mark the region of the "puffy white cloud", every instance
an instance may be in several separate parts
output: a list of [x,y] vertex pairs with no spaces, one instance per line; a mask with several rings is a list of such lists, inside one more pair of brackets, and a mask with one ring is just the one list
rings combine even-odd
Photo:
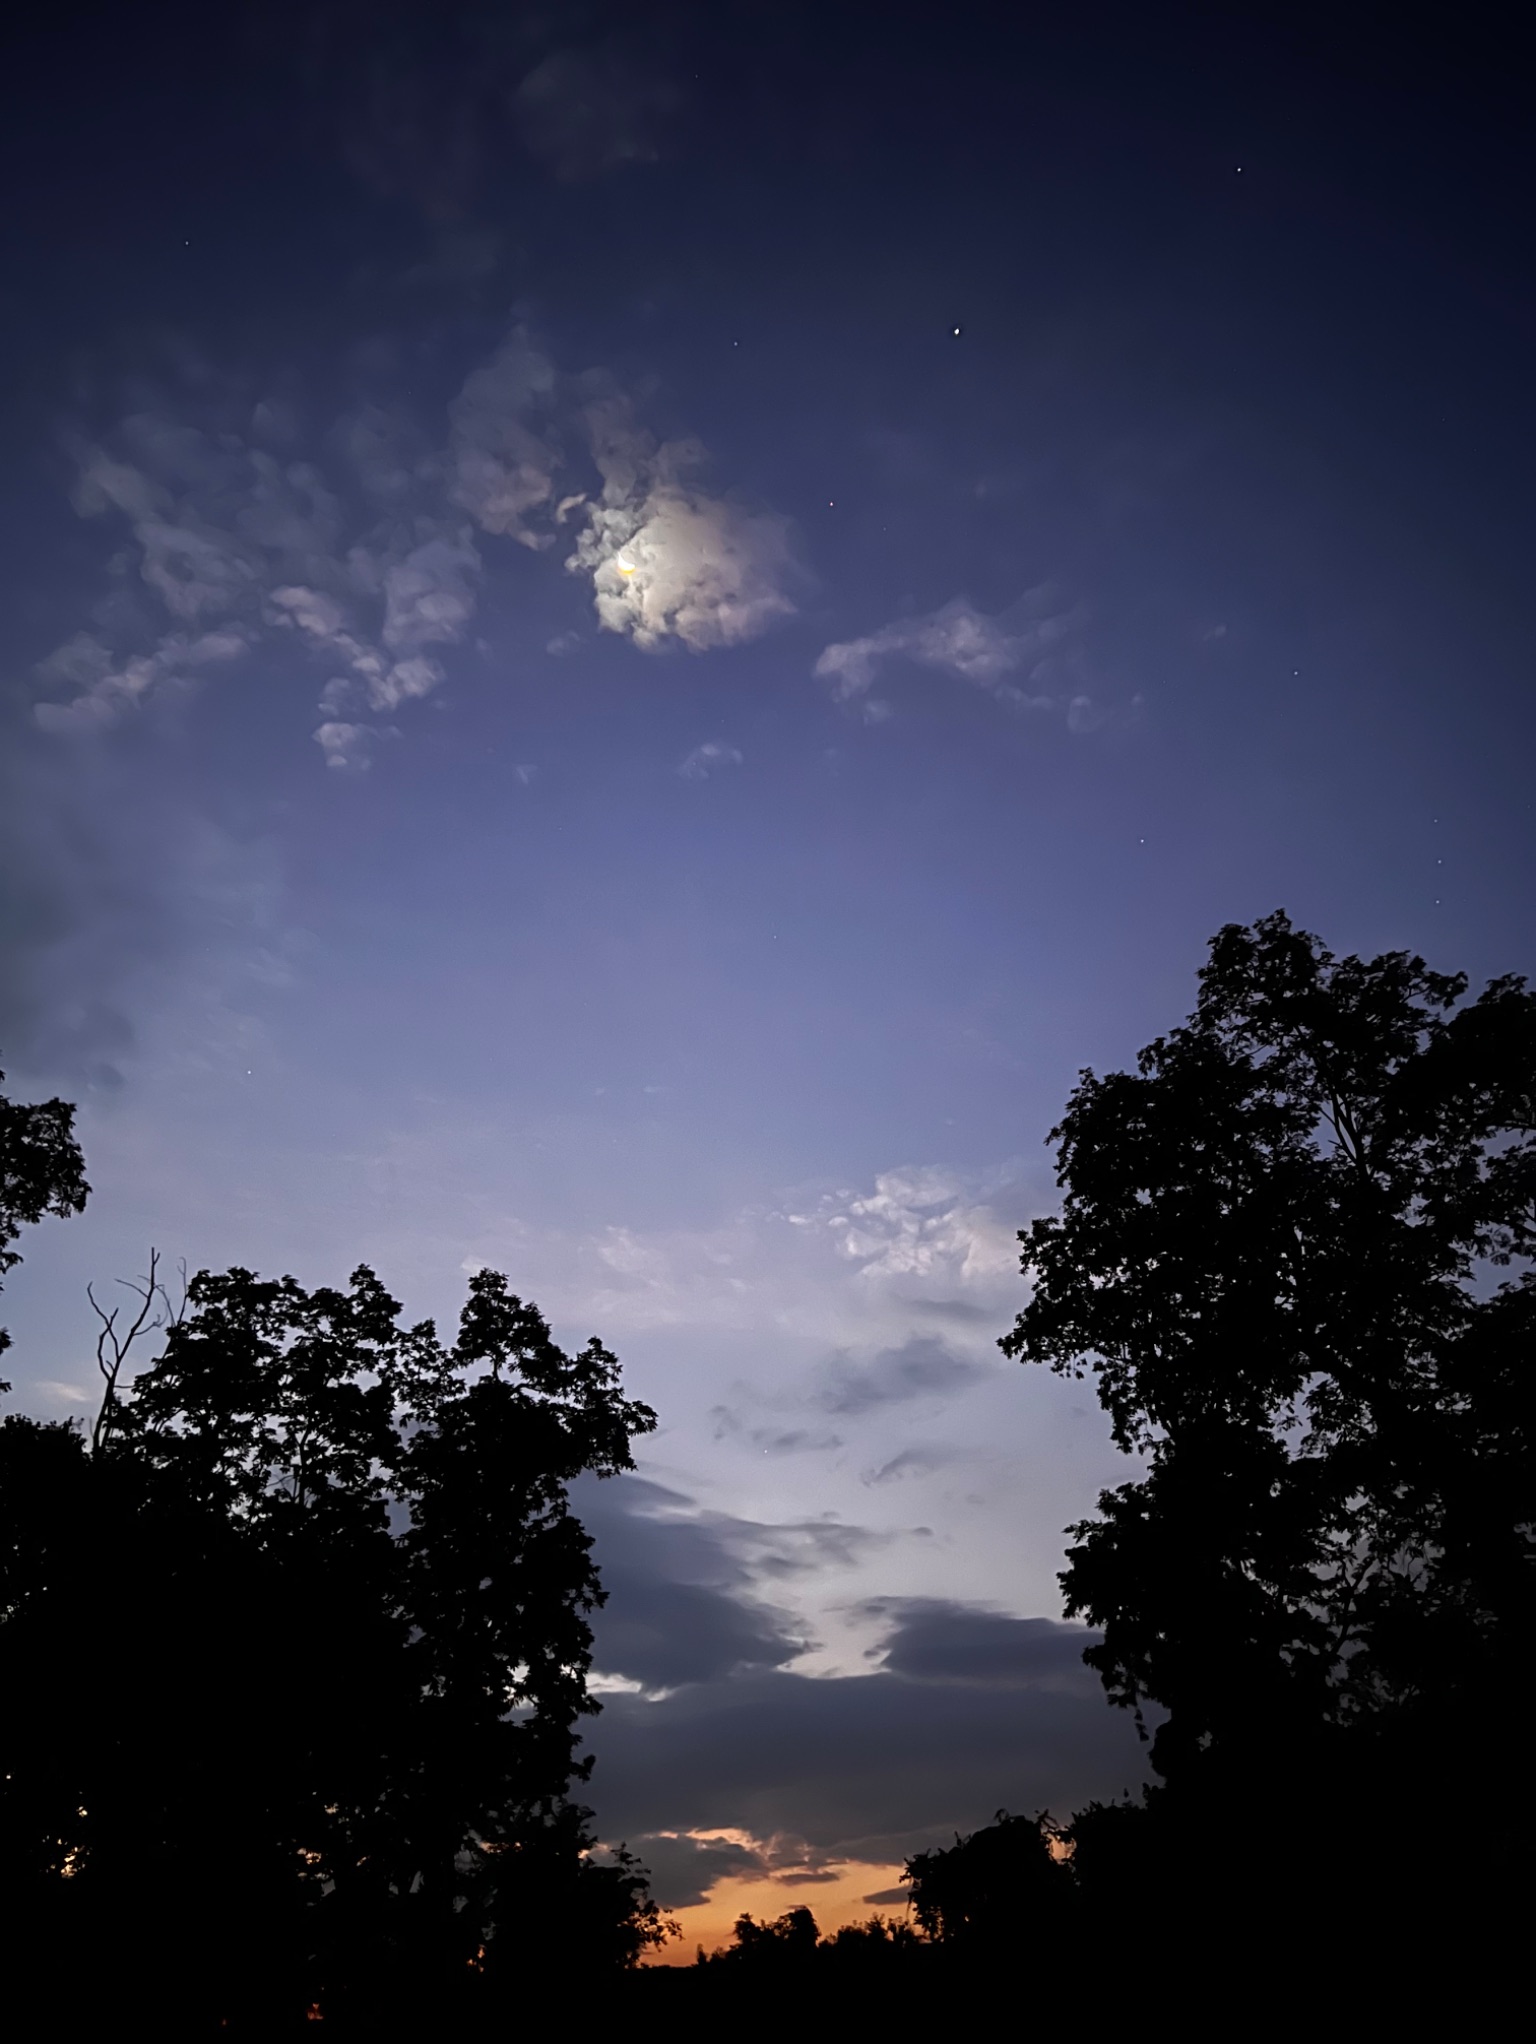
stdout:
[[681,777],[701,781],[720,768],[742,765],[743,755],[737,748],[718,741],[710,741],[695,747],[680,763],[676,771]]
[[989,1205],[968,1199],[962,1180],[931,1166],[880,1173],[872,1193],[827,1202],[809,1221],[830,1231],[839,1249],[868,1278],[943,1278],[962,1284],[1009,1275],[1017,1268],[1016,1230],[1003,1223]]
[[1036,679],[1041,662],[1081,622],[1077,612],[1046,613],[1049,591],[1033,591],[1003,613],[989,617],[962,596],[924,616],[898,620],[863,638],[828,645],[815,664],[816,676],[831,681],[835,700],[858,703],[882,716],[889,708],[868,695],[881,665],[895,657],[943,671],[987,689],[1023,708],[1053,708],[1057,699],[1050,693],[1029,693],[1008,678],[1026,668]]
[[313,735],[316,743],[321,747],[327,768],[342,772],[365,772],[370,764],[372,751],[379,735],[373,727],[339,720],[328,720],[317,728]]
[[385,645],[397,652],[415,653],[428,644],[458,641],[473,615],[476,601],[472,584],[481,569],[480,556],[465,534],[452,541],[440,537],[429,540],[387,570],[384,579],[385,616],[382,635]]

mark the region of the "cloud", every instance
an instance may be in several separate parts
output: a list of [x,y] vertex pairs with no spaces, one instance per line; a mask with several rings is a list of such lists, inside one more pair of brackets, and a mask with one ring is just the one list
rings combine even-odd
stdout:
[[743,762],[743,754],[735,747],[716,741],[710,741],[695,747],[678,765],[677,772],[681,777],[693,780],[702,780],[723,767],[740,766]]
[[786,1665],[802,1653],[805,1641],[785,1612],[753,1595],[756,1559],[765,1539],[771,1547],[774,1532],[723,1516],[700,1513],[690,1498],[636,1476],[578,1483],[573,1493],[580,1518],[592,1537],[608,1600],[594,1620],[596,1665],[606,1673],[631,1677],[650,1692],[716,1679],[741,1670]]
[[604,483],[598,500],[587,506],[585,528],[566,567],[591,575],[599,624],[652,652],[675,640],[695,652],[738,644],[757,636],[796,611],[788,586],[796,579],[787,520],[706,493],[693,480],[705,457],[696,442],[657,443],[634,423],[627,401],[608,395],[589,403],[586,415],[593,458]]
[[[991,1357],[995,1335],[1017,1309],[1019,1291],[1017,1227],[1054,1198],[1021,1185],[1015,1165],[1002,1164],[985,1173],[915,1165],[879,1173],[871,1186],[790,1192],[771,1205],[745,1207],[706,1229],[646,1229],[612,1226],[571,1237],[539,1238],[553,1278],[618,1340],[691,1327],[711,1339],[742,1336],[750,1347],[765,1337],[819,1365],[831,1350],[872,1353],[940,1327],[952,1347],[978,1347]],[[466,1215],[466,1249],[493,1266],[528,1253],[526,1236]],[[443,1178],[443,1197],[452,1196],[453,1174]]]
[[878,1651],[884,1670],[912,1681],[1060,1690],[1073,1695],[1096,1698],[1102,1694],[1097,1677],[1082,1663],[1083,1650],[1100,1635],[1046,1618],[1020,1618],[948,1599],[887,1597],[868,1600],[863,1608],[869,1615],[894,1619],[893,1628]]
[[724,1404],[713,1407],[710,1416],[714,1424],[716,1440],[722,1440],[730,1436],[743,1436],[751,1446],[764,1455],[774,1456],[835,1451],[844,1445],[842,1436],[817,1428],[779,1424],[748,1427],[741,1414]]
[[598,1759],[588,1794],[605,1837],[730,1831],[801,1850],[812,1867],[846,1858],[888,1862],[986,1822],[997,1808],[1070,1810],[1141,1784],[1149,1769],[1132,1720],[1106,1703],[1096,1683],[1068,1687],[1061,1662],[1080,1653],[1086,1636],[1073,1631],[1058,1654],[1044,1648],[1033,1672],[1022,1653],[1010,1674],[935,1678],[885,1670],[861,1676],[812,1678],[779,1669],[683,1688],[655,1702],[634,1695],[609,1698],[589,1738]]
[[824,1201],[817,1213],[791,1217],[802,1225],[821,1226],[832,1234],[841,1253],[869,1277],[951,1277],[960,1281],[1000,1277],[1017,1269],[1016,1229],[1001,1222],[989,1205],[967,1202],[962,1181],[939,1167],[915,1167],[879,1174],[872,1193]]
[[[453,643],[460,639],[475,610],[474,584],[483,563],[466,533],[453,538],[435,537],[414,548],[404,559],[388,567],[383,578],[384,611],[383,642],[393,652],[417,657],[427,645]],[[406,669],[425,670],[432,664],[409,657],[391,672],[403,695],[426,693],[438,677],[436,669],[427,683],[399,682]]]
[[590,1791],[603,1837],[630,1839],[654,1867],[663,1901],[686,1907],[717,1881],[760,1870],[806,1878],[843,1859],[886,1862],[986,1820],[998,1806],[1067,1811],[1142,1781],[1145,1758],[1129,1716],[1111,1708],[1080,1656],[1097,1634],[1046,1618],[1025,1618],[943,1597],[868,1597],[857,1614],[880,1629],[870,1673],[811,1677],[794,1671],[798,1631],[759,1597],[766,1559],[777,1553],[813,1570],[836,1559],[800,1526],[775,1527],[706,1512],[677,1491],[635,1477],[577,1484],[575,1504],[594,1541],[609,1603],[594,1616],[597,1666],[638,1678],[639,1690],[608,1692],[588,1740],[598,1759]]
[[365,772],[371,763],[372,752],[381,734],[372,727],[343,721],[329,720],[320,725],[313,734],[315,742],[320,746],[328,768],[343,772]]
[[41,701],[33,710],[40,729],[59,735],[97,731],[111,725],[151,695],[188,680],[204,668],[239,658],[250,650],[250,636],[235,627],[198,634],[170,633],[148,654],[119,657],[94,635],[80,632],[41,664],[39,674],[45,685],[72,687],[75,691],[67,702]]
[[696,1837],[682,1832],[657,1832],[629,1842],[637,1848],[650,1876],[652,1893],[663,1908],[671,1910],[699,1904],[717,1883],[742,1875],[769,1873],[770,1859],[758,1845],[722,1835]]
[[1055,708],[1056,696],[1020,688],[1009,678],[1024,669],[1040,679],[1042,661],[1081,621],[1079,612],[1047,612],[1052,593],[1045,587],[1028,594],[1004,612],[990,617],[961,596],[926,616],[898,620],[865,637],[829,645],[816,661],[815,674],[831,682],[834,700],[859,705],[866,714],[885,715],[890,707],[869,694],[880,668],[894,658],[946,672],[985,689],[1023,709]]
[[831,1367],[831,1382],[820,1401],[829,1412],[854,1417],[884,1405],[924,1397],[945,1396],[970,1387],[992,1374],[986,1367],[958,1354],[936,1338],[918,1336],[897,1348],[884,1350],[867,1363],[858,1365],[842,1357]]
[[568,48],[555,51],[528,73],[511,97],[519,135],[529,153],[563,182],[589,181],[618,168],[657,160],[663,125],[681,103],[678,89],[646,63],[640,49],[617,39],[584,50]]
[[898,1536],[827,1517],[783,1521],[757,1520],[708,1509],[672,1487],[635,1475],[608,1479],[579,1479],[572,1492],[576,1508],[591,1537],[609,1601],[594,1618],[594,1665],[606,1676],[627,1677],[651,1694],[757,1669],[786,1666],[803,1656],[811,1644],[806,1625],[784,1607],[783,1599],[868,1562]]
[[[294,408],[276,400],[248,401],[207,372],[186,402],[201,423],[171,417],[174,404],[133,412],[100,440],[71,443],[77,471],[72,500],[82,518],[112,520],[128,539],[109,564],[113,587],[97,609],[98,631],[78,633],[41,664],[37,725],[55,735],[99,732],[189,686],[212,666],[288,637],[329,668],[319,693],[321,749],[334,764],[343,726],[359,733],[365,713],[388,714],[439,689],[447,675],[439,653],[467,637],[488,565],[478,535],[544,551],[568,539],[566,568],[590,577],[599,625],[648,651],[676,642],[697,653],[746,642],[794,611],[788,522],[702,488],[703,449],[691,441],[656,442],[604,372],[564,377],[519,326],[462,382],[436,442],[397,406],[361,405],[321,436],[327,467],[295,456],[304,436]],[[731,747],[702,747],[681,769],[692,778],[738,760]],[[568,632],[549,640],[552,652],[580,643]]]
[[491,360],[472,373],[450,406],[450,496],[487,532],[506,535],[533,549],[548,547],[555,536],[547,524],[529,522],[550,504],[563,458],[553,422],[557,378],[551,362],[531,345],[524,329],[517,328]]
[[960,1451],[955,1448],[932,1443],[924,1443],[903,1450],[882,1464],[867,1472],[861,1479],[866,1485],[872,1487],[930,1474],[934,1471],[960,1459]]
[[417,501],[409,518],[374,515],[379,496],[420,497],[422,477],[391,452],[383,413],[355,419],[331,438],[334,457],[355,469],[342,489],[333,489],[312,462],[279,459],[265,443],[293,440],[298,428],[282,407],[257,403],[236,431],[226,419],[207,429],[143,410],[121,421],[106,446],[77,442],[74,506],[85,518],[115,517],[126,526],[129,545],[113,562],[118,585],[105,606],[127,648],[94,634],[79,633],[40,665],[45,697],[34,709],[39,727],[57,734],[99,731],[189,683],[201,671],[255,649],[267,633],[292,634],[334,668],[320,701],[333,717],[319,743],[334,764],[343,725],[335,713],[358,708],[389,710],[438,686],[443,670],[425,649],[459,641],[473,613],[480,560],[461,519]]

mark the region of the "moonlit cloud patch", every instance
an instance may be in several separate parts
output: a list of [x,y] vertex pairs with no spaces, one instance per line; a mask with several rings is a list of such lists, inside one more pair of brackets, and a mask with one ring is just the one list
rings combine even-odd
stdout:
[[796,610],[787,588],[794,575],[787,521],[771,513],[755,512],[701,490],[693,479],[705,456],[695,442],[656,443],[634,424],[627,404],[611,399],[589,405],[587,417],[594,459],[603,479],[601,497],[586,509],[586,526],[566,566],[592,576],[595,606],[601,627],[628,637],[645,650],[656,650],[674,639],[696,653],[751,640]]
[[[542,552],[567,539],[566,569],[590,576],[599,625],[650,651],[674,641],[696,652],[743,643],[794,611],[787,521],[707,491],[698,481],[705,454],[693,441],[656,441],[605,372],[563,376],[519,327],[463,381],[436,436],[398,409],[371,402],[355,407],[319,438],[326,466],[294,457],[305,439],[301,417],[287,402],[239,403],[201,374],[182,405],[135,411],[99,440],[76,440],[75,510],[125,531],[128,543],[111,562],[110,627],[74,637],[41,665],[37,724],[55,734],[99,732],[250,649],[298,642],[322,668],[316,741],[331,766],[366,758],[365,717],[390,713],[437,690],[447,677],[439,651],[465,640],[499,539]],[[692,779],[735,761],[705,749],[680,769]]]
[[754,639],[796,608],[782,586],[791,565],[784,522],[770,515],[747,513],[722,501],[661,484],[636,503],[595,507],[569,566],[592,574],[595,610],[604,629],[624,635],[648,651],[675,639],[695,653]]

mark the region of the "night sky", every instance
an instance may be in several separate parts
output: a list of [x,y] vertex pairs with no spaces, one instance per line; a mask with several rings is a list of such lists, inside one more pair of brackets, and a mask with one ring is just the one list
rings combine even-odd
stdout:
[[1134,1727],[1103,1703],[1059,1608],[1062,1531],[1122,1469],[1088,1389],[1005,1364],[994,1346],[1023,1299],[1013,1233],[1056,1197],[1046,1137],[1081,1067],[1116,1068],[1188,1010],[1208,937],[1282,906],[1339,952],[1409,948],[1481,980],[1532,966],[1533,111],[1490,13],[721,4],[703,8],[334,7],[78,12],[9,44],[3,69],[0,361],[0,1054],[11,1096],[73,1098],[94,1192],[86,1217],[33,1232],[6,1297],[17,1405],[51,1418],[88,1408],[93,1371],[85,1289],[165,1257],[335,1283],[366,1259],[416,1316],[454,1320],[468,1271],[502,1267],[570,1344],[600,1333],[662,1419],[636,1474],[581,1493],[613,1597],[598,1626],[597,1827],[639,1849],[693,1940],[806,1900],[828,1927],[892,1887],[904,1854],[1011,1809],[1070,1808],[1144,1778]]

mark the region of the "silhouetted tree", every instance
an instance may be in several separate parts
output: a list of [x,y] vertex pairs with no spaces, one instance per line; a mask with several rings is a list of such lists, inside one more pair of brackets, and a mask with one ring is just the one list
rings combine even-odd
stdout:
[[[93,1454],[78,1427],[10,1418],[0,1428],[0,1902],[18,1942],[73,2007],[155,2009],[160,2021],[264,2027],[313,2003],[327,2016],[362,2020],[526,1992],[529,1978],[576,1958],[592,1973],[631,1963],[663,1930],[634,1860],[593,1864],[584,1813],[567,1799],[592,1763],[576,1757],[599,1582],[566,1489],[576,1474],[629,1468],[631,1438],[655,1425],[650,1409],[622,1396],[616,1359],[596,1341],[568,1355],[498,1273],[478,1273],[451,1348],[428,1322],[408,1329],[372,1271],[360,1267],[346,1292],[259,1279],[244,1269],[194,1278],[157,1359],[125,1389],[111,1348]],[[140,1306],[158,1289],[153,1263]]]
[[910,1884],[912,1912],[926,1937],[976,1956],[1020,1957],[1029,1945],[1059,1933],[1071,1901],[1071,1875],[1054,1849],[1058,1830],[1043,1812],[1032,1819],[998,1811],[994,1823],[955,1841],[954,1846],[924,1851],[908,1859],[902,1880]]
[[799,1905],[775,1919],[758,1921],[749,1913],[742,1913],[733,1927],[733,1944],[716,1958],[730,1965],[775,1971],[808,1964],[818,1952],[820,1933],[812,1910]]
[[[27,1105],[12,1102],[0,1093],[0,1281],[21,1259],[11,1246],[23,1225],[36,1224],[46,1215],[65,1217],[83,1210],[90,1189],[85,1180],[83,1158],[73,1133],[74,1107],[58,1099]],[[11,1345],[9,1333],[0,1327],[0,1354]]]
[[[1411,1793],[1477,1792],[1479,1753],[1498,1752],[1501,1700],[1519,1693],[1533,1612],[1533,1336],[1536,1332],[1536,995],[1505,977],[1464,1005],[1466,983],[1403,953],[1340,960],[1280,914],[1215,938],[1189,1022],[1142,1051],[1136,1073],[1084,1074],[1056,1131],[1063,1210],[1020,1235],[1033,1293],[1003,1349],[1067,1375],[1093,1374],[1120,1448],[1146,1457],[1146,1475],[1102,1494],[1097,1518],[1076,1526],[1063,1581],[1069,1611],[1104,1629],[1089,1657],[1119,1704],[1165,1706],[1152,1757],[1170,1783],[1225,1784],[1226,1807],[1280,1764],[1298,1781],[1363,1794],[1379,1839],[1386,1798],[1429,1837]],[[1274,1820],[1293,1839],[1345,1820],[1325,1799],[1305,1826],[1292,1805]],[[1321,1865],[1370,1849],[1359,1833]],[[1113,1820],[1085,1817],[1083,1843]]]

